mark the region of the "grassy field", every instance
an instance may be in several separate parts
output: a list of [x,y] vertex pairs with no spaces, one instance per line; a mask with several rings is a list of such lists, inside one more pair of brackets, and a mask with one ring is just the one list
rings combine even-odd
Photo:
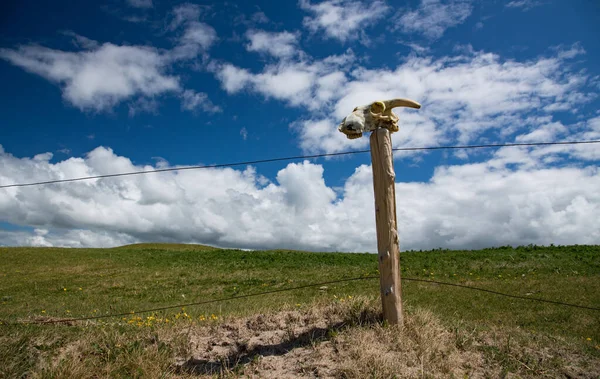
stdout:
[[[379,292],[378,281],[373,279],[330,285],[326,289],[312,288],[182,309],[126,316],[70,325],[21,325],[16,321],[92,316],[119,313],[292,287],[317,282],[377,274],[376,256],[369,254],[317,253],[281,251],[253,251],[225,250],[195,245],[143,244],[107,249],[0,248],[0,367],[7,367],[0,377],[44,376],[69,377],[69,352],[75,341],[87,340],[84,367],[92,367],[91,376],[155,376],[154,371],[170,375],[186,375],[173,371],[171,360],[189,355],[189,343],[179,331],[192,327],[213,326],[229,320],[288,309],[308,310],[315,305],[355,298],[375,299]],[[408,278],[424,278],[470,285],[508,293],[590,306],[600,308],[600,246],[539,247],[530,246],[518,248],[509,247],[476,251],[414,251],[401,253],[402,276]],[[408,315],[427,310],[447,330],[454,331],[457,338],[468,331],[474,335],[493,335],[504,330],[504,337],[522,341],[539,339],[543,346],[557,344],[568,346],[571,353],[584,358],[589,370],[600,361],[600,312],[508,298],[460,288],[405,281],[403,285],[403,299]],[[516,371],[525,376],[532,365],[503,353],[496,343],[478,348],[486,358],[495,362],[503,373]],[[136,361],[153,352],[153,358]]]

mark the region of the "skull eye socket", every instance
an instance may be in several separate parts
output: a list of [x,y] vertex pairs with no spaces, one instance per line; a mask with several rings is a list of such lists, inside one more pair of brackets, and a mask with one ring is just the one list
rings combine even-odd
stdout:
[[371,112],[375,114],[379,114],[383,112],[385,109],[385,105],[383,102],[377,101],[378,102],[374,102],[371,106]]

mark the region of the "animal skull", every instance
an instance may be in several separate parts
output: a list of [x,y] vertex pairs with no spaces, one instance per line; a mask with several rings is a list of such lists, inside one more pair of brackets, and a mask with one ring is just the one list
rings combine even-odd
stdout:
[[355,139],[361,137],[364,132],[371,131],[381,128],[386,128],[392,133],[398,131],[398,118],[391,110],[396,107],[409,107],[418,109],[422,106],[413,100],[397,98],[385,101],[377,101],[367,105],[356,107],[351,114],[346,117],[339,125],[338,130],[346,135],[350,139]]

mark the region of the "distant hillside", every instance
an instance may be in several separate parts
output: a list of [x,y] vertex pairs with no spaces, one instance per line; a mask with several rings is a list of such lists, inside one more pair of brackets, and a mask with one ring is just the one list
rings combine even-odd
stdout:
[[216,250],[221,249],[216,247],[206,245],[194,244],[187,244],[165,243],[137,243],[139,244],[122,245],[124,246],[115,247],[115,249],[131,249],[150,250],[154,249],[161,250],[200,250],[204,251],[209,250]]

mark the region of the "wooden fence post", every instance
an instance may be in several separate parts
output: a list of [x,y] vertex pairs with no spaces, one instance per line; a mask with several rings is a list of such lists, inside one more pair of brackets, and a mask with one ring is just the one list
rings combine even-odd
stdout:
[[383,127],[372,131],[370,139],[376,218],[377,240],[381,296],[384,319],[391,325],[403,324],[400,275],[399,252],[399,243],[396,212],[395,183],[395,174],[393,166],[393,156],[390,132]]
[[392,108],[403,107],[418,109],[422,106],[413,100],[401,98],[395,98],[390,100],[378,101],[365,105],[356,107],[338,126],[338,130],[346,135],[350,139],[360,138],[366,132],[372,132],[370,138],[375,203],[378,257],[380,276],[380,287],[384,320],[393,325],[403,324],[400,275],[398,230],[397,225],[395,189],[395,174],[393,166],[393,155],[391,137],[391,133],[399,131],[398,124],[399,118],[392,112]]

